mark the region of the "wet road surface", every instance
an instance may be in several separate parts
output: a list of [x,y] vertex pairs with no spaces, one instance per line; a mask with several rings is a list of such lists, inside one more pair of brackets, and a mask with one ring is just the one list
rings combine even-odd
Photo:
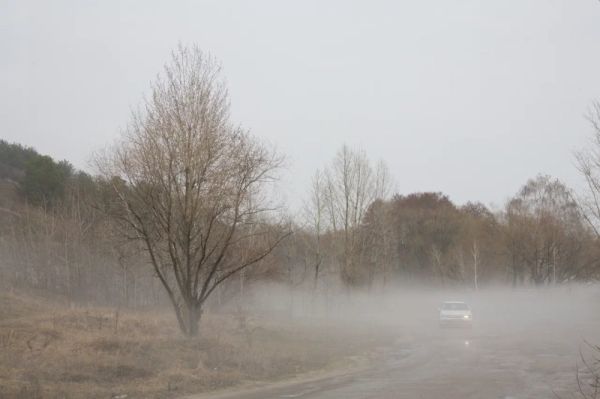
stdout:
[[[575,291],[553,292],[551,296],[542,290],[522,292],[502,292],[472,299],[475,317],[473,329],[438,328],[436,317],[431,310],[436,304],[423,301],[405,301],[405,310],[400,309],[401,304],[394,306],[395,314],[406,314],[410,316],[398,321],[391,331],[399,331],[396,345],[385,349],[369,367],[362,370],[331,376],[316,377],[302,382],[281,383],[250,390],[191,397],[195,399],[276,399],[289,398],[312,399],[502,399],[577,398],[576,366],[580,360],[580,350],[585,350],[584,341],[600,343],[600,310],[597,306],[600,292],[593,291],[593,297],[575,295]],[[409,313],[420,302],[424,304],[417,312]]]
[[272,399],[291,398],[314,399],[399,399],[406,398],[475,399],[492,398],[497,399],[555,398],[559,395],[570,395],[575,389],[575,365],[578,359],[578,341],[572,331],[562,331],[551,325],[546,329],[534,329],[523,328],[512,331],[502,331],[502,327],[463,329],[439,329],[433,325],[428,334],[419,333],[406,340],[399,341],[398,345],[388,349],[381,360],[366,370],[308,381],[262,388],[251,391],[197,397],[201,398],[238,399]]

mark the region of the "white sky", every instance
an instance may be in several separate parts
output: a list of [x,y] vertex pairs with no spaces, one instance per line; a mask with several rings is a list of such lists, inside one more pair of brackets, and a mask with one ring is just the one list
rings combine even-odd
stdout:
[[130,107],[135,107],[178,43],[196,43],[222,61],[231,92],[234,120],[277,146],[288,158],[289,168],[283,183],[288,199],[295,204],[303,196],[313,171],[328,162],[343,143],[364,148],[370,157],[387,161],[401,194],[417,191],[443,191],[459,204],[471,200],[500,204],[530,178],[541,172],[555,176],[576,187],[580,182],[573,164],[572,151],[584,145],[591,130],[583,116],[593,100],[600,99],[600,2],[595,0],[429,1],[268,0],[238,1],[0,1],[0,138],[33,146],[40,151],[86,169],[91,152],[111,143],[128,120]]

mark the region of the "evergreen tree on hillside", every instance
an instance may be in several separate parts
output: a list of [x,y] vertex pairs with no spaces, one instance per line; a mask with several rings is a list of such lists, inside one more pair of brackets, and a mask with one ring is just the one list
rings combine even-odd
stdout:
[[35,158],[41,156],[33,148],[14,143],[9,143],[4,140],[0,140],[0,179],[10,179],[18,182],[23,176],[27,163]]
[[55,204],[64,197],[65,190],[68,180],[73,175],[73,168],[67,161],[63,161],[56,163],[50,156],[38,156],[27,163],[25,170],[25,174],[21,182],[21,190],[25,197],[31,204],[48,206]]
[[55,162],[51,157],[42,155],[32,148],[0,140],[0,179],[9,179],[17,182],[20,188],[19,192],[29,204],[41,206],[52,206],[63,198],[70,178],[74,175],[74,170],[71,164],[66,161]]

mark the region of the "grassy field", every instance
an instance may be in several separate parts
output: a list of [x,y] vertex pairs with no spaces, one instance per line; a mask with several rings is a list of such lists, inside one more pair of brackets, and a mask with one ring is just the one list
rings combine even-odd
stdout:
[[0,398],[57,399],[96,398],[173,398],[192,393],[216,390],[252,382],[282,380],[310,371],[350,367],[391,337],[375,336],[365,328],[328,324],[324,322],[275,321],[239,314],[209,314],[202,320],[200,337],[186,340],[179,334],[173,317],[169,312],[127,311],[97,308],[72,308],[50,301],[17,294],[0,294]]

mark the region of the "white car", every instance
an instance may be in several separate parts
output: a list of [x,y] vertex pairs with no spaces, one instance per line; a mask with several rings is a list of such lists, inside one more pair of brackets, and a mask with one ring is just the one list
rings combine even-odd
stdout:
[[439,322],[440,326],[448,326],[452,325],[469,327],[472,325],[473,315],[471,309],[465,302],[453,301],[449,301],[443,303],[439,309]]

